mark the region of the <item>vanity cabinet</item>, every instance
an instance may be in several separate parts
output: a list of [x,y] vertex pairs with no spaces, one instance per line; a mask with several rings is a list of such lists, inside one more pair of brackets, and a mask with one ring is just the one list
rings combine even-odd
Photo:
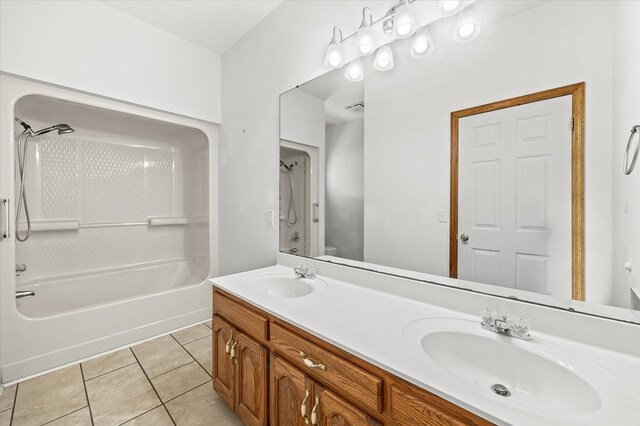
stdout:
[[303,416],[302,411],[306,414],[312,401],[311,393],[313,385],[312,381],[308,380],[304,373],[278,357],[271,355],[270,380],[270,420],[272,425],[280,425],[305,426],[305,420],[309,419]]
[[372,425],[382,425],[378,421],[304,374],[301,370],[293,366],[276,355],[271,355],[271,425],[294,425],[298,426],[311,425],[339,425],[343,426]]
[[255,426],[267,424],[267,383],[268,353],[267,349],[222,319],[218,316],[214,316],[212,325],[213,335],[213,388],[238,415],[243,421],[245,425]]
[[246,425],[298,426],[317,425],[365,426],[384,425],[427,425],[434,426],[457,425],[490,425],[487,421],[435,395],[405,381],[263,311],[219,289],[214,288],[213,349],[213,388],[239,416]]

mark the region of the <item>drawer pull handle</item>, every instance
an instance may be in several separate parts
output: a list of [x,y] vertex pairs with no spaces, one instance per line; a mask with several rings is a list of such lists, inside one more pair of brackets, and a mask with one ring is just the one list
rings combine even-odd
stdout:
[[225,353],[229,355],[230,353],[231,347],[231,343],[233,339],[233,336],[231,336],[229,340],[226,342],[225,349]]
[[318,368],[326,372],[327,366],[321,363],[317,363],[308,358],[308,356],[305,352],[301,351],[299,353],[305,365],[311,368]]
[[312,407],[311,418],[311,424],[313,425],[317,425],[317,410],[320,403],[320,398],[321,397],[317,396],[315,398],[315,404],[313,408]]
[[305,392],[305,396],[302,402],[301,407],[301,414],[304,420],[305,424],[309,424],[309,418],[307,414],[307,402],[310,395],[310,390],[306,388]]

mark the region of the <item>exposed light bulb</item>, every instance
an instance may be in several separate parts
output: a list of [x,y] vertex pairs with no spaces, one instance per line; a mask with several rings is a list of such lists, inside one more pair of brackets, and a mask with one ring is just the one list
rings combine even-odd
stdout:
[[374,50],[374,35],[372,29],[368,26],[364,26],[366,27],[361,27],[358,31],[355,42],[357,50],[360,54],[366,55],[371,54]]
[[349,63],[345,72],[345,79],[352,81],[361,81],[363,78],[363,65],[361,59],[357,59]]
[[[344,58],[344,54],[342,44],[342,33],[339,27],[335,26],[333,30],[333,37],[327,49],[324,62],[325,66],[332,68],[336,68],[341,66]],[[340,40],[337,39],[336,30],[340,33]]]
[[472,23],[467,23],[465,24],[464,24],[458,28],[458,33],[460,37],[465,38],[469,37],[473,32],[476,26]]
[[460,2],[460,0],[441,0],[440,5],[441,9],[446,12],[451,12],[457,8]]
[[413,39],[412,43],[411,52],[412,57],[417,58],[421,58],[425,57],[429,55],[433,52],[434,48],[433,39],[426,26],[416,32]]
[[414,51],[419,54],[421,54],[425,52],[429,46],[429,44],[430,43],[426,42],[419,41],[415,43],[414,47]]
[[464,6],[469,2],[461,0],[439,0],[438,5],[439,3],[439,8],[441,16],[449,16],[453,15],[457,13],[464,8]]
[[416,28],[416,20],[411,6],[407,0],[401,0],[395,12],[393,28],[393,33],[396,38],[405,38],[412,35]]
[[378,49],[375,57],[373,66],[375,70],[382,71],[386,71],[392,69],[394,66],[394,62],[393,53],[390,45],[387,44]]
[[454,40],[458,42],[467,42],[476,38],[479,34],[481,30],[481,26],[479,20],[478,15],[472,7],[466,7],[459,15],[456,24],[453,36]]
[[[375,35],[371,27],[373,21],[371,12],[369,8],[365,7],[363,10],[363,19],[356,36],[355,43],[356,49],[359,54],[363,55],[367,55],[371,54],[374,50],[375,44]],[[366,15],[368,11],[369,17],[368,23]]]

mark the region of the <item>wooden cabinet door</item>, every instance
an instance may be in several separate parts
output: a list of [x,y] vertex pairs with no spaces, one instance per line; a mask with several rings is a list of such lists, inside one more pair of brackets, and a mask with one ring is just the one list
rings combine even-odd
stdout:
[[305,426],[305,418],[302,412],[303,404],[305,407],[304,412],[308,417],[311,411],[313,403],[312,395],[313,389],[313,385],[312,381],[306,378],[303,372],[284,361],[280,358],[272,355],[271,360],[270,383],[270,424],[276,426]]
[[244,334],[240,333],[238,336],[237,352],[234,360],[236,371],[236,411],[246,426],[261,426],[267,424],[267,388],[268,384],[267,373],[267,350],[261,345]]
[[330,426],[358,426],[362,425],[371,426],[381,426],[381,423],[362,411],[325,388],[316,383],[315,386],[315,396],[313,405],[313,409],[316,415],[315,420],[312,411],[312,421],[316,420],[315,425]]
[[212,326],[213,354],[212,352],[213,388],[233,410],[235,407],[235,377],[234,364],[230,356],[226,351],[226,347],[227,343],[234,344],[234,330],[232,326],[218,316],[214,316]]

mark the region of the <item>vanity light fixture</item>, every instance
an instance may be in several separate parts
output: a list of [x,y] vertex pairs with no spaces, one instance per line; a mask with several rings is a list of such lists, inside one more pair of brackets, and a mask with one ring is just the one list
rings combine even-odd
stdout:
[[396,38],[400,39],[409,37],[416,31],[416,20],[409,0],[400,0],[395,13],[393,25],[393,33]]
[[[327,49],[324,65],[328,67],[333,68],[337,68],[343,65],[344,55],[342,43],[343,39],[343,35],[341,30],[338,26],[334,26],[333,31],[333,36],[331,41]],[[338,40],[336,32],[339,33],[340,39]]]
[[[332,39],[327,48],[324,64],[329,68],[338,68],[343,66],[345,62],[355,56],[357,58],[347,63],[344,76],[351,81],[362,81],[364,72],[362,57],[371,54],[378,49],[372,66],[379,71],[388,71],[394,67],[394,56],[391,45],[394,39],[403,39],[413,36],[411,44],[410,53],[413,58],[423,58],[429,56],[434,50],[434,40],[426,25],[427,17],[421,15],[432,13],[430,19],[436,18],[457,15],[453,37],[455,41],[463,43],[474,40],[479,34],[481,30],[480,20],[474,8],[470,6],[475,0],[432,0],[437,6],[432,7],[430,13],[428,8],[420,6],[416,9],[420,11],[419,21],[414,13],[414,4],[421,0],[398,0],[397,4],[387,11],[385,15],[374,21],[371,9],[365,6],[362,11],[362,21],[357,31],[345,37],[338,26],[333,27]],[[376,35],[374,28],[379,23],[385,36],[380,35],[380,40]],[[345,51],[344,45],[348,42],[353,45],[353,52]],[[382,43],[388,43],[378,48]]]
[[386,44],[378,49],[374,61],[373,67],[378,71],[388,71],[394,67],[394,62],[393,53],[390,45]]
[[413,58],[423,58],[430,55],[434,49],[433,39],[427,27],[425,26],[416,32],[413,38],[411,49],[410,53]]
[[[375,44],[375,36],[372,27],[373,19],[371,10],[367,7],[365,7],[362,12],[363,18],[360,26],[356,36],[355,43],[357,52],[363,55],[367,55],[371,54],[374,50]],[[367,20],[367,11],[369,16],[368,23]]]
[[462,0],[439,0],[438,3],[439,10],[442,16],[451,16],[457,13],[464,8],[466,2]]
[[361,59],[358,58],[349,63],[346,69],[345,74],[345,78],[350,81],[361,81],[363,78],[363,65]]
[[467,7],[459,14],[453,35],[453,39],[458,42],[464,43],[473,40],[479,35],[481,28],[478,16],[473,7]]

